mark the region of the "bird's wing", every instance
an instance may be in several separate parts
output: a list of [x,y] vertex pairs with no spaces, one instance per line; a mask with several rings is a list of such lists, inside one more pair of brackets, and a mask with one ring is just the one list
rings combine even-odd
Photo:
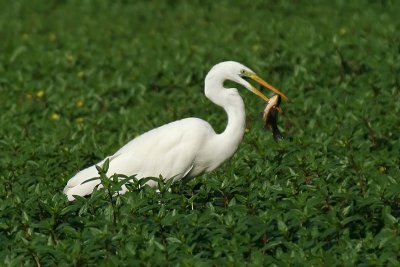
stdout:
[[146,142],[137,143],[136,145],[132,144],[129,149],[119,150],[110,162],[108,173],[109,177],[115,173],[129,175],[136,175],[137,178],[152,177],[158,177],[161,175],[167,179],[174,177],[174,180],[179,180],[185,176],[193,167],[193,163],[196,155],[195,151],[196,151],[195,145],[178,136],[165,136],[165,137],[157,140],[157,144],[153,145],[146,145]]
[[128,175],[135,175],[139,178],[148,177],[157,177],[160,175],[167,179],[173,177],[175,181],[181,179],[191,171],[197,155],[199,151],[209,136],[215,133],[211,126],[206,122],[202,120],[194,118],[188,118],[171,123],[155,129],[144,134],[132,140],[116,152],[117,157],[110,162],[109,174],[120,173]]
[[[134,139],[120,149],[113,155],[109,157],[110,161],[107,175],[110,176],[114,174],[124,174],[128,176],[136,175],[137,178],[152,177],[157,177],[160,175],[167,179],[172,178],[176,181],[181,179],[187,175],[194,167],[194,163],[198,152],[207,137],[211,134],[215,133],[209,124],[199,119],[192,118],[174,122],[155,129],[144,134]],[[91,193],[95,186],[100,183],[97,181],[83,182],[90,178],[98,176],[97,169],[94,165],[79,172],[75,176],[71,178],[64,190],[69,198],[74,194],[83,196]],[[95,165],[97,165],[102,166],[104,160]]]

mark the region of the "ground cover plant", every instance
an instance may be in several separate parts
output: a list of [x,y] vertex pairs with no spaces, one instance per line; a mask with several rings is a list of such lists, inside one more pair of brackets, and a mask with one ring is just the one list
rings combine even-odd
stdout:
[[[0,257],[2,266],[154,266],[159,265],[194,266],[265,266],[398,266],[400,246],[400,143],[400,100],[400,4],[396,1],[42,1],[0,1]],[[158,188],[141,187],[139,181],[132,185],[128,194],[121,196],[111,194],[119,187],[113,180],[102,179],[105,189],[70,203],[61,192],[68,179],[77,171],[102,159],[142,132],[176,119],[193,116],[208,120],[217,131],[222,131],[227,121],[224,112],[205,98],[202,90],[204,76],[213,64],[225,60],[236,60],[248,66],[286,94],[291,101],[282,105],[284,112],[279,121],[285,140],[276,144],[270,132],[264,132],[260,116],[265,104],[240,87],[247,111],[247,130],[242,144],[233,158],[218,170],[185,183],[172,184],[158,179]]]

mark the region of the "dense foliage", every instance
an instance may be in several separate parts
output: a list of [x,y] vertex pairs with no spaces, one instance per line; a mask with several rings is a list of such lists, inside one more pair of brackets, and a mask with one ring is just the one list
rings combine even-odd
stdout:
[[[400,265],[400,130],[400,5],[398,1],[143,1],[69,0],[60,1],[0,1],[0,266],[121,266],[150,265],[208,266],[212,265],[341,266]],[[265,105],[257,97],[240,88],[247,107],[247,132],[240,148],[233,158],[218,170],[186,183],[171,184],[158,179],[159,188],[141,187],[139,182],[132,185],[129,193],[121,196],[111,194],[119,188],[117,183],[103,178],[105,188],[89,196],[70,203],[62,193],[63,186],[75,172],[100,160],[142,132],[176,119],[191,116],[205,118],[220,132],[226,124],[226,115],[203,96],[203,78],[212,65],[223,60],[236,60],[248,66],[287,95],[291,101],[281,105],[285,112],[279,121],[285,140],[275,144],[270,132],[264,132],[260,114]]]

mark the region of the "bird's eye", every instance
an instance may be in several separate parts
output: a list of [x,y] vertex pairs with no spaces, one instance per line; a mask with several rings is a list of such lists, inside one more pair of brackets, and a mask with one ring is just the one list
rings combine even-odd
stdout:
[[240,73],[243,75],[247,74],[245,73],[247,72],[243,69],[241,69]]

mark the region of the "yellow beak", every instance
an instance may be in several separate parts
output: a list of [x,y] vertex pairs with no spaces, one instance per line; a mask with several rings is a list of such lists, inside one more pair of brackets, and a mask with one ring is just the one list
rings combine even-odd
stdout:
[[[268,89],[279,95],[286,101],[288,100],[287,96],[285,95],[277,89],[275,88],[271,85],[255,74],[252,74],[248,77],[250,78]],[[253,93],[254,93],[260,97],[265,101],[268,102],[269,100],[269,98],[267,97],[254,87],[252,85],[252,89]]]

